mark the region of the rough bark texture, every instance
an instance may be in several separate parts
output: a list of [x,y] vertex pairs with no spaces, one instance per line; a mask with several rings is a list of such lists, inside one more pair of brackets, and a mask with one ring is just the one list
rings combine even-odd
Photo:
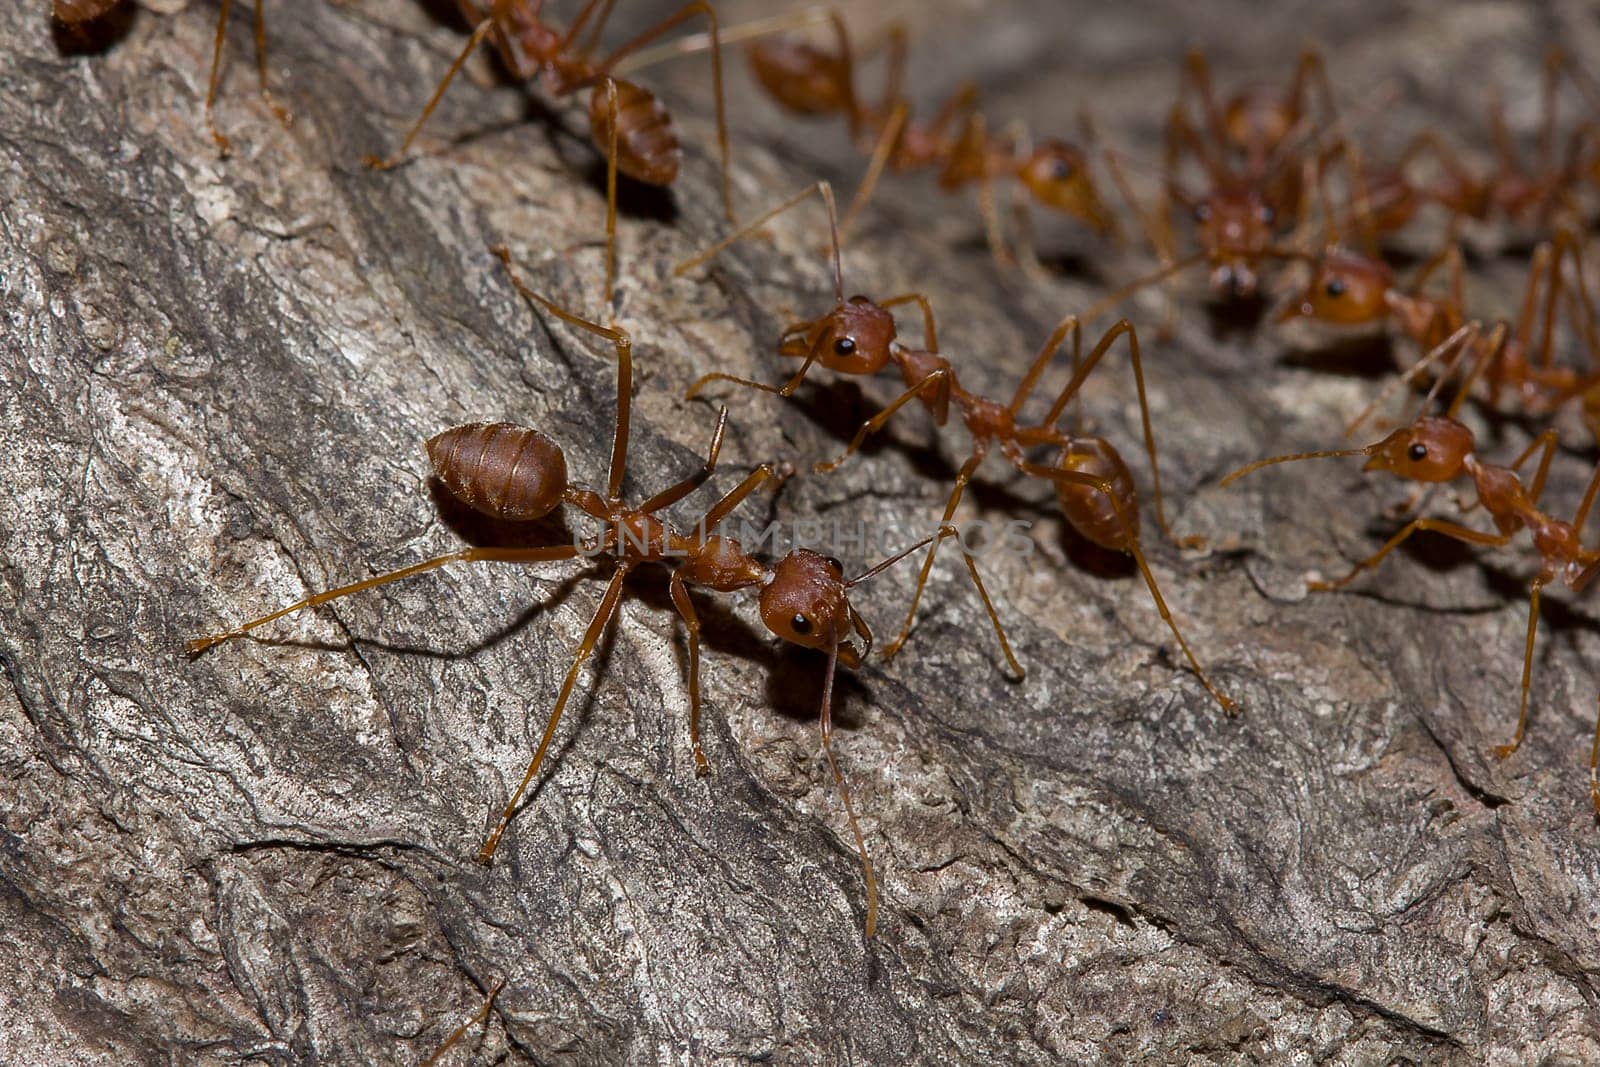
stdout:
[[[863,941],[861,876],[814,728],[821,660],[769,642],[746,599],[702,600],[708,779],[696,778],[688,749],[684,643],[661,581],[646,575],[588,675],[535,792],[491,869],[471,862],[490,817],[521,773],[600,586],[569,568],[460,567],[340,602],[188,662],[182,641],[322,588],[492,536],[431,494],[420,442],[454,422],[506,417],[560,439],[579,479],[602,480],[614,397],[610,349],[529,312],[487,249],[504,240],[545,293],[597,315],[603,197],[580,111],[462,82],[423,140],[434,151],[390,175],[362,170],[360,153],[391,149],[461,36],[442,3],[268,4],[275,84],[298,120],[281,128],[253,94],[247,17],[235,17],[219,118],[237,153],[220,162],[199,118],[214,7],[138,13],[104,54],[63,54],[38,0],[0,0],[0,279],[5,317],[0,443],[1,1060],[15,1064],[418,1062],[504,977],[494,1013],[453,1062],[1340,1062],[1580,1063],[1600,1060],[1600,854],[1584,776],[1600,632],[1587,602],[1548,606],[1529,741],[1503,764],[1488,754],[1511,731],[1521,650],[1526,553],[1471,555],[1428,541],[1346,595],[1304,597],[1300,575],[1371,551],[1393,490],[1334,463],[1286,468],[1224,493],[1220,473],[1268,451],[1328,445],[1374,382],[1291,361],[1269,331],[1219,330],[1187,301],[1177,339],[1146,351],[1176,525],[1211,537],[1210,555],[1149,545],[1166,593],[1201,656],[1245,710],[1226,721],[1182,666],[1136,574],[1081,549],[1052,516],[1050,493],[993,465],[970,514],[1036,520],[1037,556],[989,563],[992,585],[1030,677],[1008,683],[965,575],[947,553],[908,651],[843,685],[839,747],[885,890],[880,936]],[[909,82],[926,102],[973,76],[997,117],[1065,133],[1086,103],[1117,142],[1150,157],[1184,44],[1205,44],[1225,77],[1280,76],[1303,41],[1318,42],[1350,97],[1397,77],[1383,126],[1481,132],[1482,85],[1497,79],[1526,125],[1544,43],[1600,55],[1592,7],[1186,4],[1114,11],[1019,3],[907,5],[918,47]],[[689,160],[671,197],[635,197],[622,225],[621,321],[639,341],[632,485],[647,493],[697,465],[715,409],[679,400],[692,378],[717,367],[775,380],[783,308],[816,309],[829,292],[811,213],[730,255],[703,281],[671,278],[669,264],[721,232],[703,64],[688,60],[652,74],[682,115]],[[1058,282],[996,274],[969,202],[893,182],[846,260],[852,289],[929,292],[962,375],[1003,396],[1050,325],[1140,262],[1054,225],[1039,235]],[[908,523],[933,517],[962,453],[913,414],[833,477],[795,479],[775,513]],[[831,384],[822,376],[796,405],[737,393],[720,489],[755,462],[825,457],[891,385]],[[855,173],[836,130],[783,123],[731,63],[739,199],[747,210],[815,176]],[[1125,372],[1107,367],[1084,409],[1136,461],[1136,416]],[[894,633],[913,578],[907,566],[859,596],[881,636]],[[1583,463],[1563,456],[1554,500],[1567,510]],[[650,14],[626,3],[614,36]]]

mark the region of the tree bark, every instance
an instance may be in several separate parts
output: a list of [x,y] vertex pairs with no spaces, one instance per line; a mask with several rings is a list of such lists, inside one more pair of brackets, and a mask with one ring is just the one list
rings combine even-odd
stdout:
[[[1184,665],[1136,573],[1076,541],[1043,486],[987,466],[963,516],[1033,521],[1031,558],[985,557],[986,576],[1029,677],[1010,682],[958,556],[944,552],[907,651],[841,683],[837,746],[882,884],[881,930],[864,940],[862,873],[816,734],[822,660],[768,639],[749,597],[701,598],[707,779],[696,777],[687,737],[686,645],[660,574],[642,574],[582,683],[543,771],[491,868],[472,862],[479,841],[524,768],[602,586],[580,567],[456,566],[289,618],[191,661],[182,643],[307,594],[508,533],[472,519],[431,488],[421,442],[454,423],[506,418],[560,441],[577,480],[603,484],[615,399],[612,351],[521,301],[488,246],[506,241],[532,284],[573,311],[600,318],[604,185],[580,109],[508,86],[454,85],[408,166],[375,174],[360,155],[393,149],[463,36],[440,3],[268,4],[272,81],[296,120],[281,127],[254,94],[249,18],[236,10],[217,118],[235,153],[220,161],[201,117],[215,7],[133,13],[99,52],[53,36],[42,0],[0,0],[0,282],[6,314],[0,420],[0,762],[4,819],[0,1059],[13,1063],[418,1063],[504,979],[491,1016],[450,1062],[1595,1062],[1600,857],[1585,776],[1599,636],[1589,603],[1554,597],[1545,611],[1529,740],[1504,763],[1489,755],[1514,724],[1529,553],[1461,553],[1427,541],[1342,595],[1304,596],[1303,571],[1337,572],[1379,545],[1393,488],[1333,461],[1286,466],[1223,492],[1219,476],[1261,454],[1328,446],[1378,383],[1286,357],[1276,334],[1215,323],[1186,298],[1174,340],[1155,341],[1152,300],[1136,300],[1173,524],[1212,548],[1181,553],[1144,522],[1155,573],[1198,656],[1244,711],[1225,719]],[[915,5],[911,86],[925,108],[972,76],[995,118],[1068,134],[1085,104],[1114,141],[1151,160],[1184,45],[1207,45],[1221,82],[1283,77],[1302,42],[1317,41],[1350,98],[1396,78],[1380,127],[1435,127],[1482,144],[1486,69],[1523,119],[1534,114],[1543,45],[1600,55],[1592,10],[1568,6],[1190,5],[1068,11],[1041,0],[974,6]],[[627,190],[617,319],[637,340],[630,494],[639,500],[699,465],[716,407],[680,398],[712,369],[779,381],[778,330],[830,299],[819,212],[807,208],[688,280],[669,268],[723,232],[704,60],[685,59],[643,75],[679,113],[688,158],[670,195]],[[1056,223],[1037,236],[1053,281],[993,270],[971,202],[898,177],[887,182],[845,258],[849,291],[929,293],[962,381],[1004,398],[1055,321],[1146,263]],[[860,521],[913,539],[935,520],[967,445],[909,412],[834,475],[810,475],[895,388],[818,376],[794,403],[732,390],[730,434],[714,484],[676,512],[691,517],[758,462],[791,462],[801,474],[746,516]],[[821,174],[848,188],[860,165],[837,130],[783,120],[729,56],[736,195],[745,215]],[[1116,356],[1086,390],[1084,413],[1147,478],[1131,380]],[[916,574],[908,563],[857,591],[880,639],[894,635]],[[1551,498],[1570,512],[1585,461],[1563,455]],[[620,13],[608,41],[651,22],[648,5]]]

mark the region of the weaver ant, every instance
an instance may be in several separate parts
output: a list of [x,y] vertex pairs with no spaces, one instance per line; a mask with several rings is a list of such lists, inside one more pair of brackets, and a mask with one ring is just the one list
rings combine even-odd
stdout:
[[[1316,52],[1303,53],[1288,91],[1251,87],[1219,106],[1212,91],[1208,67],[1200,52],[1189,52],[1179,100],[1170,110],[1166,124],[1160,189],[1154,215],[1141,206],[1114,152],[1106,153],[1111,175],[1160,260],[1160,268],[1104,297],[1083,317],[1087,320],[1137,290],[1166,279],[1194,265],[1205,263],[1212,296],[1225,302],[1251,302],[1259,297],[1263,261],[1305,258],[1302,250],[1279,243],[1291,218],[1297,231],[1306,218],[1308,192],[1321,168],[1321,153],[1308,141],[1314,118],[1307,107],[1308,85],[1317,84],[1324,99],[1325,124],[1334,122],[1332,95]],[[1188,210],[1198,251],[1179,256],[1173,202]],[[1181,182],[1186,159],[1198,165],[1205,178],[1204,192],[1190,192]],[[1186,105],[1191,92],[1199,95],[1204,119],[1197,128]],[[1169,301],[1168,323],[1174,312]]]
[[[1498,93],[1491,91],[1488,106],[1490,130],[1496,155],[1491,170],[1476,174],[1441,136],[1431,129],[1414,135],[1392,166],[1369,166],[1353,141],[1344,145],[1355,218],[1369,244],[1409,223],[1426,203],[1438,204],[1450,214],[1453,225],[1464,218],[1483,223],[1500,218],[1509,224],[1547,226],[1558,209],[1574,207],[1573,193],[1584,181],[1600,182],[1600,124],[1590,118],[1570,131],[1564,151],[1558,150],[1556,127],[1560,82],[1564,72],[1596,115],[1600,113],[1600,88],[1556,46],[1550,47],[1544,59],[1536,153],[1530,161],[1513,138]],[[1416,182],[1407,173],[1423,158],[1431,158],[1437,175],[1432,181]]]
[[[225,30],[233,0],[221,0],[216,27],[212,62],[205,104],[205,113],[207,126],[221,154],[226,157],[231,151],[231,141],[215,126],[214,107],[220,86]],[[77,28],[106,17],[125,0],[52,0],[52,18],[65,26]],[[265,24],[261,0],[254,0],[254,27],[260,95],[266,105],[278,120],[286,124],[291,121],[290,113],[274,100],[268,82]]]
[[[1091,373],[1119,339],[1126,337],[1141,413],[1145,448],[1150,461],[1156,519],[1163,532],[1172,538],[1163,510],[1157,454],[1146,396],[1137,334],[1126,318],[1110,328],[1084,357],[1080,319],[1070,315],[1046,339],[1007,405],[964,389],[951,363],[939,353],[933,311],[925,294],[907,293],[878,302],[863,296],[844,297],[835,205],[830,185],[823,181],[805,189],[674,270],[681,276],[816,192],[826,205],[831,230],[835,304],[825,315],[785,328],[777,350],[783,356],[803,359],[800,368],[780,387],[721,372],[705,374],[690,387],[689,398],[713,381],[725,381],[786,397],[793,395],[814,363],[851,376],[872,377],[894,365],[907,389],[863,424],[841,456],[814,466],[819,474],[836,468],[911,400],[921,401],[939,427],[945,426],[953,400],[972,440],[970,455],[961,465],[941,519],[941,531],[927,553],[903,627],[883,653],[892,657],[908,638],[934,559],[969,482],[994,445],[1019,472],[1051,483],[1063,516],[1080,535],[1103,548],[1132,556],[1160,613],[1202,685],[1226,712],[1233,713],[1236,704],[1213,685],[1178,628],[1144,556],[1139,537],[1139,503],[1131,472],[1113,445],[1103,438],[1063,432],[1056,424]],[[1052,359],[1070,336],[1075,373],[1038,423],[1019,422],[1020,411]],[[896,341],[896,322],[889,308],[914,303],[922,310],[925,349],[912,349]],[[1019,678],[1023,674],[971,555],[963,550],[968,572],[985,607],[1008,665]],[[1059,450],[1052,464],[1030,462],[1025,451],[1037,445]]]
[[[1596,468],[1571,523],[1562,521],[1537,508],[1558,441],[1554,430],[1543,431],[1508,467],[1489,463],[1478,455],[1474,435],[1456,416],[1479,374],[1496,359],[1510,337],[1509,326],[1500,322],[1485,337],[1460,388],[1442,416],[1426,415],[1433,393],[1423,401],[1421,412],[1410,424],[1365,447],[1289,454],[1256,461],[1230,473],[1221,483],[1224,487],[1265,466],[1313,458],[1366,456],[1366,471],[1387,471],[1397,477],[1425,485],[1446,483],[1470,477],[1477,506],[1481,505],[1494,521],[1495,531],[1483,531],[1448,520],[1425,517],[1412,519],[1376,552],[1362,560],[1340,579],[1308,581],[1308,588],[1319,592],[1343,588],[1365,571],[1374,569],[1396,548],[1418,531],[1431,531],[1469,545],[1498,547],[1509,544],[1521,530],[1528,530],[1542,566],[1531,582],[1518,723],[1511,741],[1494,749],[1495,756],[1506,759],[1522,744],[1528,717],[1533,656],[1542,589],[1558,580],[1580,593],[1600,571],[1600,550],[1583,547],[1581,533],[1600,488],[1600,464]],[[1440,351],[1465,353],[1480,336],[1482,325],[1471,322],[1441,343]],[[1600,722],[1597,718],[1595,744],[1591,754],[1591,790],[1596,812],[1600,815]],[[1520,471],[1536,453],[1540,456],[1531,485],[1525,487]]]
[[[1557,305],[1564,294],[1575,307],[1574,334],[1593,354],[1600,353],[1593,303],[1584,281],[1578,238],[1564,229],[1534,249],[1514,326],[1488,359],[1493,336],[1475,331],[1451,361],[1451,366],[1483,364],[1475,379],[1483,389],[1488,410],[1499,411],[1502,392],[1510,392],[1525,414],[1544,418],[1575,397],[1582,397],[1591,434],[1600,441],[1600,370],[1581,371],[1554,363]],[[1287,302],[1276,318],[1281,324],[1300,321],[1353,329],[1382,327],[1414,343],[1426,356],[1414,363],[1393,385],[1409,383],[1450,350],[1442,344],[1467,326],[1463,256],[1458,245],[1450,244],[1423,265],[1408,288],[1396,288],[1391,270],[1379,259],[1333,245],[1316,264],[1304,289]],[[1439,268],[1446,270],[1447,290],[1442,294],[1427,293],[1424,287]],[[1562,266],[1570,259],[1575,279],[1569,286]],[[1388,392],[1387,388],[1367,409],[1372,411]],[[1350,428],[1365,420],[1365,411]]]
[[[989,132],[973,83],[963,83],[940,107],[931,122],[915,123],[901,88],[907,42],[905,26],[895,22],[885,31],[887,76],[881,100],[876,106],[863,102],[854,86],[858,59],[841,16],[833,9],[810,9],[795,16],[784,16],[730,29],[724,40],[758,37],[749,50],[751,68],[761,86],[780,107],[794,114],[810,117],[845,116],[856,147],[864,149],[871,138],[869,161],[862,183],[841,221],[840,232],[846,235],[885,171],[935,170],[938,187],[948,193],[976,183],[991,251],[997,261],[1008,266],[1016,261],[1005,240],[992,186],[999,180],[1011,180],[1035,203],[1082,221],[1100,233],[1115,232],[1115,222],[1100,199],[1084,149],[1063,140],[1047,139],[1034,146],[1020,124],[1012,123],[998,136]],[[820,20],[827,20],[835,37],[832,51],[789,35],[773,36],[776,30]],[[661,54],[677,54],[708,46],[706,39],[697,36],[663,48]]]
[[[538,430],[505,423],[471,423],[450,428],[428,440],[425,446],[434,476],[455,499],[492,518],[515,523],[533,522],[569,506],[597,521],[602,528],[583,542],[536,547],[474,547],[463,549],[316,594],[222,632],[187,642],[191,656],[291,613],[458,562],[544,563],[605,556],[613,566],[611,577],[567,671],[538,746],[525,773],[477,854],[480,862],[489,863],[543,761],[582,668],[619,608],[626,578],[636,567],[653,563],[669,567],[671,599],[688,632],[689,730],[698,774],[710,773],[699,737],[700,625],[690,590],[694,586],[720,593],[757,589],[760,618],[769,631],[792,644],[825,652],[827,657],[819,714],[822,747],[843,801],[865,875],[867,935],[876,930],[877,886],[850,795],[832,750],[832,691],[837,664],[855,669],[871,650],[872,630],[848,600],[850,591],[934,539],[926,539],[847,581],[840,561],[797,547],[770,567],[745,551],[736,540],[715,533],[720,525],[744,500],[775,475],[771,464],[756,468],[683,532],[658,514],[705,484],[716,468],[728,416],[722,409],[701,469],[634,505],[621,498],[629,439],[632,376],[631,337],[621,329],[585,319],[531,290],[515,274],[507,248],[495,247],[518,293],[560,320],[611,343],[617,358],[617,401],[607,488],[604,495],[570,481],[562,447]],[[614,213],[616,156],[609,170],[610,210]],[[609,288],[605,307],[614,307]]]
[[[587,0],[563,34],[540,20],[545,0],[495,0],[485,15],[478,0],[456,0],[461,13],[475,28],[428,101],[398,150],[387,158],[367,155],[365,163],[383,170],[400,164],[467,58],[488,37],[506,69],[523,82],[540,76],[549,94],[559,98],[590,88],[589,115],[592,141],[603,152],[610,151],[619,171],[633,179],[653,186],[668,187],[677,178],[682,148],[670,114],[653,92],[612,74],[618,62],[687,19],[704,15],[710,27],[712,71],[725,212],[731,222],[734,218],[716,13],[707,0],[694,0],[597,60],[589,54],[611,12],[613,0],[606,0],[595,18],[601,0]],[[580,45],[575,40],[593,17],[588,41]],[[613,84],[617,103],[608,107],[606,84]]]

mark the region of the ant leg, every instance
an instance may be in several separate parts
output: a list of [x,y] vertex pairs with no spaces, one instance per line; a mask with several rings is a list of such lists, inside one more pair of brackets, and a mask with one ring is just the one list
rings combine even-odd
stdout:
[[774,476],[774,468],[769,464],[763,464],[752,471],[743,481],[709,509],[695,527],[702,537],[709,536],[733,510],[737,508],[747,497],[761,485]]
[[214,42],[213,57],[205,105],[206,121],[218,150],[223,157],[227,157],[231,151],[231,141],[215,126],[214,107],[220,83],[222,68],[221,62],[227,22],[232,0],[221,0]]
[[[1542,493],[1558,440],[1557,430],[1548,429],[1536,437],[1507,468],[1516,473],[1536,453],[1542,451],[1541,459],[1537,466],[1534,478],[1528,492],[1529,503],[1537,504]],[[1580,516],[1588,509],[1580,506]],[[1595,475],[1600,478],[1600,467]]]
[[[1477,324],[1468,324],[1461,327],[1444,340],[1424,354],[1403,373],[1390,380],[1356,416],[1345,426],[1344,435],[1348,439],[1397,390],[1415,381],[1429,367],[1449,355],[1445,370],[1438,380],[1443,380],[1456,370],[1462,357],[1478,337]],[[1425,411],[1432,393],[1419,408],[1419,414]]]
[[1198,48],[1190,48],[1185,55],[1185,77],[1180,82],[1178,107],[1183,107],[1189,95],[1194,94],[1199,96],[1208,129],[1217,145],[1227,144],[1226,130],[1213,92],[1208,63],[1203,53]]
[[1006,242],[1003,223],[995,201],[993,182],[986,177],[980,180],[978,196],[980,213],[983,218],[988,242],[992,256],[998,266],[1005,270],[1017,266],[1017,258],[1010,250]]
[[624,563],[618,565],[568,670],[539,744],[526,772],[479,851],[477,860],[485,865],[490,861],[526,790],[536,774],[552,740],[560,719],[583,665],[588,659],[601,634],[616,613],[624,581],[629,571],[628,565]]
[[[368,154],[363,159],[364,165],[373,169],[391,169],[404,160],[416,138],[438,105],[450,84],[487,35],[505,20],[514,0],[496,0],[489,15],[479,22],[437,86],[399,148],[392,156],[384,157]],[[224,0],[225,7],[232,0]]]
[[885,408],[861,424],[849,445],[840,455],[831,460],[817,462],[814,466],[814,472],[819,474],[831,472],[859,449],[869,435],[882,428],[899,409],[913,400],[923,398],[931,386],[936,397],[941,389],[947,389],[951,371],[948,366],[930,373],[905,391]]
[[[1131,322],[1124,318],[1107,330],[1085,359],[1079,365],[1076,351],[1077,323],[1068,318],[1051,338],[1036,360],[1036,366],[1049,356],[1062,341],[1060,334],[1067,328],[1073,329],[1075,342],[1074,362],[1077,367],[1073,377],[1058,395],[1044,421],[1046,426],[1053,426],[1063,413],[1068,403],[1078,396],[1084,382],[1116,341],[1123,336],[1127,337],[1130,360],[1140,408],[1144,441],[1151,468],[1154,515],[1165,537],[1183,547],[1198,547],[1204,540],[1195,536],[1178,537],[1171,529],[1165,516],[1158,459],[1141,360],[1137,333]],[[1025,395],[1019,388],[1019,397],[1013,401],[1012,415]],[[1032,382],[1024,381],[1031,388]]]
[[427,1060],[423,1061],[422,1067],[432,1067],[440,1062],[445,1054],[465,1036],[469,1030],[478,1025],[487,1022],[494,1000],[507,982],[502,977],[490,987],[478,1011],[451,1034],[445,1041]]
[[[1026,676],[1026,672],[1013,652],[996,609],[992,601],[978,569],[976,560],[963,544],[962,549],[963,559],[999,642],[1002,653],[1016,681],[1021,682]],[[944,536],[956,536],[959,544],[959,533]]]
[[[598,47],[602,33],[613,12],[615,0],[602,0],[598,15],[594,16],[594,20],[584,41],[578,45],[577,50],[581,55],[589,55]],[[564,38],[564,43],[570,44],[577,31],[577,27],[581,27],[582,23],[575,20],[577,26],[569,26],[568,31]],[[590,10],[586,10],[580,13],[587,19]]]
[[908,47],[908,32],[904,22],[896,20],[883,30],[886,37],[887,58],[885,62],[885,85],[876,114],[887,114],[902,97],[902,92]]
[[1086,486],[1100,492],[1111,505],[1124,537],[1127,552],[1132,556],[1147,586],[1160,617],[1165,621],[1197,678],[1226,714],[1232,715],[1238,712],[1237,702],[1225,695],[1212,683],[1178,627],[1142,550],[1137,533],[1117,499],[1114,487],[1105,480],[1086,473],[1033,463],[1015,464],[1023,473],[1055,482]]
[[1114,183],[1128,209],[1132,212],[1152,249],[1163,267],[1176,260],[1175,250],[1171,246],[1170,226],[1164,233],[1157,221],[1149,215],[1139,201],[1120,163],[1121,154],[1113,149],[1107,149],[1103,154]]
[[1590,768],[1591,776],[1591,799],[1597,816],[1600,816],[1600,713],[1597,713],[1595,737],[1591,750]]
[[706,777],[711,771],[701,745],[699,726],[700,704],[699,670],[700,648],[700,624],[689,592],[680,574],[674,571],[670,583],[670,592],[673,603],[686,625],[688,632],[689,662],[688,690],[690,705],[690,719],[689,726],[697,776]]
[[1530,590],[1529,613],[1525,643],[1524,663],[1521,681],[1519,718],[1512,740],[1493,749],[1496,758],[1505,759],[1515,752],[1522,742],[1528,718],[1532,666],[1543,581],[1535,578]]
[[820,733],[825,756],[844,803],[848,821],[857,847],[863,870],[867,899],[865,926],[865,937],[870,938],[874,935],[877,921],[878,899],[877,885],[863,835],[854,811],[849,790],[833,753],[831,714],[833,683],[839,657],[839,648],[836,642],[830,647],[819,716]]
[[619,328],[604,326],[573,313],[531,289],[518,278],[508,247],[494,244],[490,249],[506,266],[509,279],[520,294],[565,322],[610,341],[616,352],[618,369],[616,416],[608,484],[610,500],[618,500],[625,471],[630,421],[632,378],[631,355],[631,336]]
[[1375,568],[1385,557],[1413,534],[1419,531],[1432,531],[1472,545],[1501,546],[1510,543],[1510,536],[1480,531],[1444,520],[1428,518],[1419,518],[1412,521],[1390,538],[1380,550],[1357,564],[1342,578],[1332,581],[1319,580],[1306,582],[1310,591],[1329,591],[1345,587],[1364,571]]
[[[939,546],[946,537],[953,535],[952,517],[973,475],[987,454],[980,447],[960,468],[940,524],[939,533],[928,548],[902,629],[896,638],[885,647],[882,654],[886,660],[896,655],[910,635],[922,593],[929,579]],[[1008,666],[1017,677],[1023,677],[1026,673],[1014,655],[998,618],[977,574],[976,568],[972,565],[969,569],[978,585]]]
[[675,12],[620,46],[598,65],[598,74],[607,75],[617,62],[646,45],[679,24],[697,16],[704,16],[709,25],[712,77],[715,102],[714,107],[722,175],[722,196],[726,215],[730,224],[736,223],[731,186],[731,157],[727,123],[721,59],[721,48],[717,17],[710,3],[705,0],[692,0]]
[[566,560],[580,555],[580,549],[573,544],[547,547],[523,548],[471,548],[444,555],[307,597],[294,603],[226,631],[188,641],[184,647],[192,657],[219,643],[243,636],[259,626],[305,608],[317,606],[364,590],[396,581],[455,562],[506,562],[533,563]]
[[904,100],[897,102],[880,132],[871,154],[861,182],[844,215],[838,230],[841,241],[846,237],[857,216],[870,198],[894,152],[909,121],[909,106]]
[[[1600,490],[1600,464],[1597,464],[1573,520],[1573,528],[1580,533],[1587,522],[1589,513]],[[1541,461],[1540,471],[1541,476],[1549,463],[1553,450],[1555,431],[1551,430],[1545,433],[1552,438],[1551,447]]]
[[708,479],[716,468],[727,420],[727,410],[725,406],[721,411],[708,451],[706,460],[702,468],[681,481],[651,497],[634,509],[639,514],[649,515],[670,506],[691,493]]
[[262,7],[262,0],[254,0],[254,29],[257,59],[259,90],[261,96],[278,121],[286,125],[292,121],[292,116],[287,110],[276,102],[270,90],[268,81],[267,43],[264,17]]

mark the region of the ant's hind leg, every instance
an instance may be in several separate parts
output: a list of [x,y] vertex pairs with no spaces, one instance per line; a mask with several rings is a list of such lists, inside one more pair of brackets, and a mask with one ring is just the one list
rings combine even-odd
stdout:
[[185,648],[189,655],[196,655],[219,643],[243,636],[259,626],[305,608],[321,605],[364,590],[396,581],[455,562],[507,562],[530,563],[559,561],[579,556],[579,549],[572,545],[535,548],[472,548],[448,554],[310,596],[226,631],[188,641]]
[[1532,665],[1543,583],[1537,580],[1530,586],[1529,613],[1526,632],[1523,669],[1521,681],[1519,717],[1513,737],[1510,742],[1493,748],[1496,758],[1505,759],[1515,752],[1522,742],[1528,720]]
[[615,614],[628,570],[626,565],[618,565],[569,668],[539,744],[526,772],[479,851],[478,862],[489,863],[523,796],[539,769],[555,733],[557,726],[583,666],[590,656],[601,635]]
[[710,774],[710,767],[702,748],[699,725],[700,717],[700,688],[699,679],[700,657],[700,624],[689,592],[680,575],[674,572],[670,584],[671,598],[687,628],[689,653],[688,688],[690,707],[689,728],[697,776],[704,777]]

